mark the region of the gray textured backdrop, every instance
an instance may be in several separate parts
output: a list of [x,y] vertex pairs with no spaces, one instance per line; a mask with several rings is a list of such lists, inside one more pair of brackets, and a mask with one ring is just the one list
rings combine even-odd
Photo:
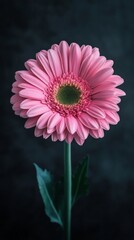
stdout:
[[56,224],[51,224],[43,211],[43,204],[38,191],[33,164],[35,162],[44,168],[51,170],[57,177],[63,173],[63,143],[58,142],[54,143],[50,140],[45,140],[33,137],[33,130],[27,130],[23,127],[25,120],[15,116],[11,108],[9,101],[11,94],[11,86],[14,80],[14,71],[24,68],[23,63],[30,58],[34,58],[35,53],[43,49],[48,49],[54,43],[58,43],[63,39],[69,42],[76,42],[80,44],[89,44],[100,48],[101,54],[115,61],[115,73],[120,75],[125,79],[125,83],[122,87],[127,93],[120,105],[121,109],[120,113],[121,121],[117,126],[112,126],[110,131],[106,132],[104,138],[100,140],[95,140],[89,137],[82,148],[74,143],[72,144],[73,152],[73,169],[82,157],[89,153],[90,157],[89,177],[90,183],[90,193],[88,197],[79,200],[73,210],[72,229],[72,240],[78,239],[105,240],[134,240],[134,234],[134,148],[133,140],[134,134],[134,92],[134,81],[133,77],[134,67],[134,62],[133,58],[134,54],[134,0],[87,0],[80,1],[70,0],[66,1],[50,0],[46,1],[40,0],[36,1],[28,0],[4,0],[0,2],[1,13],[0,18],[1,33],[0,66],[1,71],[0,104],[1,120],[0,129],[0,215],[0,240],[16,239],[21,240],[49,240],[53,239],[62,240],[62,234]]

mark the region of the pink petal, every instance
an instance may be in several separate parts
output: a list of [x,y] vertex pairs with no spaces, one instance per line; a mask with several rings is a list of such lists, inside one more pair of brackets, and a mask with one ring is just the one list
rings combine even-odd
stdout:
[[24,118],[27,118],[27,110],[21,110],[20,112],[20,116]]
[[58,54],[55,50],[51,49],[49,50],[48,51],[48,58],[50,66],[54,76],[57,77],[62,75],[62,71],[60,59]]
[[122,84],[123,82],[124,84],[124,81],[120,76],[116,75],[111,75],[108,79],[108,83],[114,84],[114,86],[118,86]]
[[25,99],[25,100],[21,102],[20,107],[20,108],[24,109],[28,109],[32,107],[40,104],[40,101],[33,100],[29,99]]
[[42,51],[38,53],[37,52],[36,57],[37,61],[41,64],[44,69],[46,73],[50,78],[51,79],[53,79],[53,75],[49,64],[48,60],[46,56],[46,53],[45,55]]
[[61,41],[59,45],[59,48],[61,53],[63,65],[64,71],[66,73],[68,73],[69,69],[68,70],[68,65],[69,51],[69,47],[67,42],[65,41]]
[[90,116],[86,113],[83,112],[82,114],[78,116],[78,117],[82,124],[91,129],[98,129],[99,127],[99,125],[96,119]]
[[[44,84],[42,81],[45,81],[44,80],[43,71],[39,69],[35,72],[37,73],[35,74],[36,76],[31,75],[28,71],[20,71],[20,73],[19,73],[22,78],[29,83],[42,90],[44,90],[45,85]],[[33,68],[30,70],[34,69],[36,68]],[[40,82],[40,79],[43,80],[41,81]]]
[[[49,76],[43,71],[42,70],[35,67],[32,67],[31,70],[32,73],[39,79],[44,83],[43,85],[44,87],[47,86],[48,86],[49,80]],[[44,85],[45,84],[45,86]]]
[[92,117],[99,118],[105,118],[105,116],[106,116],[104,111],[101,109],[103,108],[101,108],[96,105],[90,105],[88,112],[88,114],[92,116]]
[[18,84],[23,82],[19,80],[20,81],[16,80],[12,85],[12,87],[18,87]]
[[103,138],[104,136],[104,130],[101,128],[98,130],[99,138]]
[[106,82],[103,84],[99,85],[92,89],[92,95],[96,94],[97,93],[105,91],[110,90],[114,91],[115,87],[111,82]]
[[57,133],[53,133],[51,136],[52,141],[55,142],[58,140]]
[[110,128],[109,123],[104,119],[99,119],[100,127],[104,129],[105,130],[109,130]]
[[66,136],[65,140],[69,145],[71,143],[73,139],[73,135],[69,133],[67,133]]
[[86,57],[83,61],[81,65],[80,72],[79,74],[83,79],[88,80],[88,79],[90,76],[90,70],[92,66],[96,60],[97,58],[98,60],[99,54],[98,48],[97,50],[94,50],[94,51],[91,55]]
[[111,68],[112,67],[114,63],[113,60],[107,60],[105,64],[104,62],[104,65],[101,67],[106,68]]
[[106,63],[106,58],[104,56],[100,56],[102,57],[97,58],[95,62],[94,62],[92,67],[91,67],[89,71],[88,76],[90,75],[91,76],[95,75],[101,68],[101,67],[104,63],[105,61]]
[[[37,87],[34,86],[26,82],[22,82],[24,83],[19,83],[18,86],[19,88],[22,88],[27,89],[25,88],[31,89],[35,89],[36,91]],[[40,88],[38,88],[38,89],[39,89]],[[22,89],[20,89],[20,90],[21,90]]]
[[41,129],[45,128],[47,124],[48,119],[49,119],[52,114],[52,112],[48,110],[49,111],[47,111],[39,117],[39,118],[36,125],[37,125],[38,128]]
[[70,46],[69,61],[69,71],[74,73],[74,74],[78,75],[79,70],[81,61],[81,49],[79,45],[75,43],[72,43]]
[[105,82],[113,73],[114,72],[112,68],[106,68],[108,69],[103,69],[96,73],[92,78],[93,79],[89,79],[91,86],[92,87],[94,88],[99,85]]
[[31,59],[27,60],[24,64],[27,69],[28,70],[29,70],[33,67],[38,67],[36,66],[40,67],[39,66],[37,62],[38,61],[34,59]]
[[65,139],[67,135],[67,132],[65,131],[60,134],[57,134],[59,142],[60,141],[66,140]]
[[100,55],[99,48],[95,47],[94,47],[92,51],[92,54],[94,54],[95,52],[97,59]]
[[100,54],[99,49],[97,48],[93,48],[91,58],[90,56],[90,61],[88,70],[89,70],[86,76],[85,77],[86,81],[90,76],[91,78],[92,69],[94,72],[94,67],[96,64],[97,61],[98,63],[100,56],[99,58]]
[[60,51],[59,45],[55,44],[54,43],[51,47],[51,49],[55,50],[57,53],[59,57],[61,68],[62,73],[65,73],[63,65],[62,56],[61,52]]
[[27,116],[30,117],[34,117],[42,114],[46,112],[47,110],[48,112],[48,107],[44,105],[40,105],[42,104],[38,105],[37,105],[30,108],[27,112]]
[[61,120],[60,121],[56,126],[56,130],[58,134],[62,134],[64,132],[66,125],[65,126],[65,121],[64,117],[61,116]]
[[20,89],[21,88],[15,87],[13,87],[12,90],[12,92],[16,94],[17,93],[19,93]]
[[106,113],[106,119],[110,124],[115,125],[120,121],[120,120],[119,116],[116,112],[107,110]]
[[43,130],[42,129],[38,129],[37,126],[34,131],[34,135],[37,137],[39,137],[43,135]]
[[54,133],[55,132],[55,128],[47,128],[47,133],[50,134]]
[[58,113],[53,113],[50,117],[48,121],[47,125],[49,129],[53,128],[60,122],[61,118],[60,114]]
[[[79,120],[78,124],[77,133],[81,139],[86,139],[88,137],[89,133],[87,126],[86,128]],[[77,119],[77,121],[78,121],[78,120]]]
[[116,88],[114,92],[114,95],[117,96],[125,96],[126,94],[123,90],[119,89]]
[[18,84],[24,82],[24,81],[20,75],[20,74],[22,71],[26,71],[27,70],[23,70],[19,71],[16,71],[15,73],[15,77],[16,81],[12,84]]
[[94,100],[92,105],[96,104],[94,105],[96,106],[97,105],[98,106],[105,109],[106,108],[107,109],[111,109],[117,111],[119,111],[119,108],[117,104],[113,102],[111,102],[107,100],[103,101],[104,100]]
[[46,58],[47,56],[47,50],[41,50],[40,53],[42,53]]
[[14,111],[19,110],[20,110],[20,102],[15,102],[12,107],[12,108]]
[[92,99],[95,100],[99,99],[102,100],[116,96],[115,95],[115,89],[113,90],[105,90],[101,92],[96,93],[92,95]]
[[17,94],[16,94],[14,95],[10,98],[10,103],[13,104],[16,102],[20,102],[24,99],[22,98]]
[[121,100],[119,97],[114,96],[114,97],[109,98],[108,101],[113,103],[118,104],[122,101]]
[[89,45],[85,46],[84,44],[82,48],[81,46],[82,57],[82,61],[88,56],[89,57],[91,55],[92,51],[92,47]]
[[37,125],[36,124],[36,123],[38,119],[38,117],[35,117],[27,119],[27,121],[25,123],[24,127],[27,129],[31,128]]
[[47,139],[51,134],[48,134],[46,129],[44,129],[43,134],[43,138]]
[[20,110],[16,110],[15,113],[15,115],[19,115],[20,114]]
[[96,139],[99,138],[99,134],[98,130],[89,130],[89,134],[94,138]]
[[51,46],[51,50],[52,49],[57,51],[59,49],[59,45],[58,44],[54,44]]
[[66,119],[66,126],[68,130],[71,134],[74,134],[77,130],[77,125],[78,127],[77,121],[74,117],[70,115],[71,116],[67,116]]
[[42,91],[38,89],[24,89],[20,91],[19,94],[21,97],[33,99],[39,100],[43,100],[44,99],[44,95]]
[[75,132],[74,138],[78,145],[80,145],[80,146],[84,144],[85,140],[85,139],[80,138],[78,134],[76,133]]
[[85,47],[85,45],[82,45],[81,48],[82,51]]

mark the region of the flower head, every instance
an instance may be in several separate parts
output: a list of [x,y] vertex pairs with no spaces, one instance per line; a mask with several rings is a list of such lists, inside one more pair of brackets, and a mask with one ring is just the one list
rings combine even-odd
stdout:
[[63,41],[58,45],[54,43],[48,51],[43,50],[36,54],[36,59],[31,59],[24,63],[27,70],[17,71],[15,75],[16,80],[13,84],[12,92],[15,94],[11,97],[11,102],[16,115],[19,115],[24,118],[28,118],[25,124],[26,129],[27,128],[35,127],[35,137],[43,136],[46,140],[50,135],[53,141],[65,141],[70,144],[74,138],[79,145],[82,145],[89,135],[95,138],[102,138],[104,135],[104,130],[109,130],[111,124],[113,125],[119,123],[119,116],[117,112],[119,111],[118,103],[121,101],[120,96],[125,96],[124,92],[116,87],[123,83],[123,79],[117,75],[113,75],[114,71],[112,67],[114,62],[111,60],[107,60],[104,56],[100,56],[99,49],[84,45],[80,47],[77,43],[73,43],[69,46],[67,42]]

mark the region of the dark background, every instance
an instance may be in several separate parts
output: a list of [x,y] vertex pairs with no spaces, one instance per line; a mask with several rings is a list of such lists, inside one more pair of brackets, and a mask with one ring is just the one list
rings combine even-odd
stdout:
[[48,218],[44,213],[44,207],[39,193],[35,175],[34,162],[54,173],[57,177],[63,174],[63,143],[59,142],[54,143],[49,139],[35,138],[33,134],[33,129],[27,130],[23,127],[25,120],[14,115],[9,102],[11,95],[11,86],[14,80],[14,71],[24,69],[23,63],[28,59],[35,57],[35,53],[43,49],[48,49],[54,43],[58,43],[64,39],[69,43],[76,42],[80,44],[89,44],[100,48],[101,54],[115,61],[114,69],[116,74],[120,75],[125,79],[125,83],[121,88],[126,91],[127,96],[123,98],[120,105],[121,109],[120,114],[121,120],[117,126],[112,126],[110,131],[105,132],[105,138],[98,140],[89,138],[81,148],[75,143],[72,144],[73,169],[82,158],[89,152],[90,157],[89,176],[89,186],[90,192],[88,196],[79,200],[73,209],[72,226],[72,240],[78,239],[103,240],[134,240],[134,146],[133,142],[134,132],[134,92],[133,94],[134,82],[133,76],[134,68],[134,0],[84,0],[80,1],[70,0],[40,0],[36,1],[28,0],[4,0],[0,2],[1,15],[0,13],[0,42],[0,76],[0,110],[1,114],[0,119],[0,213],[0,240],[14,239],[23,240],[49,240],[54,239],[58,240],[62,239],[62,234],[57,225],[50,223]]

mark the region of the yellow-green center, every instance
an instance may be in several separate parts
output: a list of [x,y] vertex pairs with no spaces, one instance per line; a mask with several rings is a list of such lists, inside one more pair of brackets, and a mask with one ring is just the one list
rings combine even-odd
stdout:
[[56,97],[57,101],[61,104],[68,105],[72,105],[78,103],[80,99],[81,93],[80,89],[73,85],[64,85],[62,86],[58,89],[58,91]]

